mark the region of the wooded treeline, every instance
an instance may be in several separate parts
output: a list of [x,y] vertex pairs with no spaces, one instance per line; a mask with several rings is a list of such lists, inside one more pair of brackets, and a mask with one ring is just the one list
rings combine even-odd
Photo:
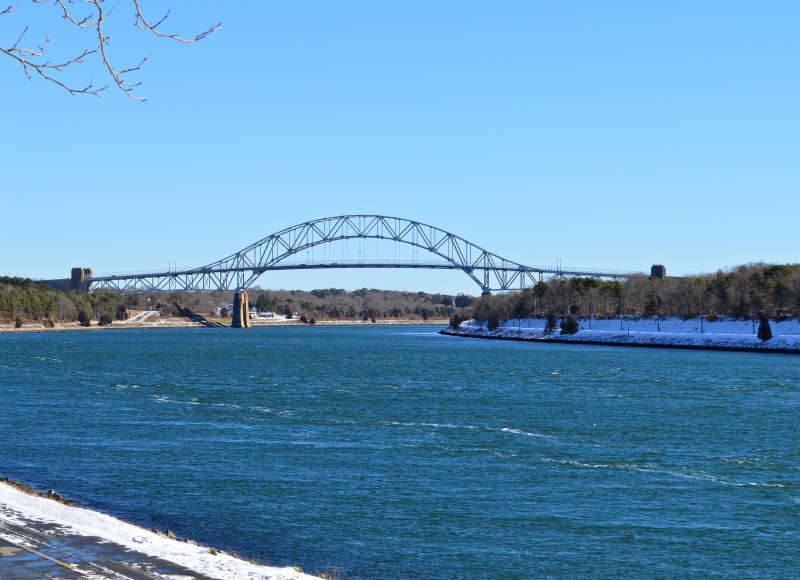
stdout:
[[632,276],[623,281],[604,281],[591,278],[559,279],[517,292],[483,296],[474,303],[469,315],[484,322],[494,318],[501,320],[553,314],[561,317],[568,315],[606,317],[625,315],[647,316],[678,316],[684,319],[701,315],[744,318],[765,316],[775,318],[795,317],[800,315],[800,264],[782,265],[750,264],[728,271],[698,276],[654,278],[642,275]]
[[[461,312],[474,301],[473,297],[461,295],[432,294],[423,292],[394,291],[364,288],[352,291],[334,288],[307,291],[297,290],[265,290],[254,288],[248,290],[249,304],[260,312],[272,312],[283,316],[312,318],[316,320],[357,319],[362,320],[395,318],[403,319],[449,318],[453,313]],[[218,306],[232,304],[233,292],[171,292],[167,293],[133,295],[125,297],[129,308],[160,310],[169,316],[179,316],[174,304],[179,304],[205,316],[216,316]]]
[[[484,321],[494,317],[500,320],[552,314],[562,317],[567,315],[604,317],[625,315],[694,317],[699,315],[743,318],[766,316],[776,318],[800,316],[800,264],[790,265],[751,264],[728,271],[699,276],[655,278],[644,276],[632,276],[623,281],[603,281],[591,278],[559,279],[517,292],[484,296],[477,299],[468,296],[364,289],[349,292],[339,289],[266,291],[255,288],[249,291],[251,305],[280,314],[290,313],[318,319],[382,319],[401,318],[422,319],[454,316],[460,320],[472,317]],[[184,292],[125,295],[104,291],[91,293],[57,290],[29,279],[0,277],[0,319],[11,320],[20,317],[30,320],[74,321],[84,311],[94,320],[106,315],[113,319],[124,319],[129,309],[161,310],[167,316],[178,316],[176,304],[201,314],[214,315],[218,306],[232,302],[232,292],[188,293]]]
[[15,277],[0,277],[0,319],[13,320],[18,317],[30,320],[77,321],[81,311],[98,321],[104,314],[112,319],[123,319],[127,317],[127,297],[116,293],[108,292],[87,293],[79,291],[56,290],[49,286],[26,279]]
[[[104,314],[113,319],[125,319],[128,310],[158,310],[166,316],[181,316],[180,308],[187,308],[196,313],[208,316],[216,315],[218,306],[233,303],[233,292],[203,292],[199,293],[177,292],[127,295],[106,291],[88,292],[57,290],[29,279],[0,277],[0,319],[13,320],[18,317],[34,321],[42,320],[75,321],[82,310],[93,319],[99,320]],[[305,315],[307,319],[409,319],[446,318],[463,310],[475,300],[471,296],[365,289],[350,291],[335,288],[307,291],[293,290],[266,291],[256,288],[248,291],[250,304],[263,312],[269,311],[284,315]]]
[[462,295],[433,294],[421,292],[394,291],[364,288],[353,291],[331,288],[314,290],[309,292],[296,290],[262,291],[255,290],[249,291],[251,303],[256,305],[260,311],[272,311],[277,313],[294,312],[301,316],[305,315],[307,319],[314,318],[318,320],[331,319],[413,319],[446,318],[470,305],[474,298]]

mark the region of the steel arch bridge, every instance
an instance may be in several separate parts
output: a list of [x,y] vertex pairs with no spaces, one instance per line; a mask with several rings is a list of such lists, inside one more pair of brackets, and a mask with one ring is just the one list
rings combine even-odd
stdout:
[[[127,294],[151,292],[190,291],[236,291],[248,289],[264,272],[280,270],[339,268],[419,268],[461,270],[486,293],[521,288],[535,284],[545,277],[580,276],[603,278],[621,278],[627,275],[618,272],[578,271],[526,266],[499,256],[459,236],[436,227],[408,219],[378,215],[342,215],[305,222],[274,233],[231,255],[199,268],[138,274],[123,274],[87,277],[87,281],[93,290],[108,289]],[[351,239],[371,239],[386,240],[423,249],[440,260],[436,263],[404,263],[388,260],[369,263],[361,262],[328,262],[289,264],[287,259],[316,246]]]

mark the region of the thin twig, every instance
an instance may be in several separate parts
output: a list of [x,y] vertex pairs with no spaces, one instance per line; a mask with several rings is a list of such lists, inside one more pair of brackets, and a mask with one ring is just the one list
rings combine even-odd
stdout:
[[159,20],[151,25],[144,17],[138,0],[132,0],[136,10],[136,20],[135,25],[142,30],[148,30],[157,36],[172,39],[184,43],[194,43],[204,38],[215,31],[221,29],[222,23],[220,22],[192,38],[183,38],[175,34],[167,34],[159,32],[157,29],[169,16],[171,11],[167,10],[166,14]]
[[[12,57],[22,66],[24,74],[31,80],[34,71],[43,78],[56,84],[72,94],[91,94],[97,96],[108,87],[94,88],[92,80],[84,87],[75,87],[57,77],[56,73],[61,73],[71,65],[83,63],[86,58],[97,53],[117,87],[133,100],[144,101],[145,97],[134,94],[134,90],[141,86],[141,81],[129,82],[124,76],[140,70],[150,56],[144,57],[137,65],[118,69],[113,66],[107,52],[111,40],[102,27],[112,11],[104,8],[105,0],[80,0],[90,7],[90,13],[81,17],[73,15],[73,4],[79,0],[31,0],[33,4],[52,4],[58,7],[63,19],[82,30],[90,29],[94,31],[95,40],[93,46],[86,48],[77,56],[54,64],[48,60],[43,60],[51,39],[46,38],[44,43],[36,50],[22,46],[23,41],[29,30],[26,25],[14,44],[8,47],[0,46],[0,52]],[[157,28],[171,15],[169,9],[160,20],[152,23],[144,17],[139,0],[131,0],[135,11],[135,26],[141,30],[150,31],[156,36],[172,39],[182,43],[192,43],[202,39],[221,28],[221,24],[217,24],[192,38],[183,38],[176,34],[161,33]],[[0,11],[0,16],[9,14],[17,9],[20,5],[11,5]]]

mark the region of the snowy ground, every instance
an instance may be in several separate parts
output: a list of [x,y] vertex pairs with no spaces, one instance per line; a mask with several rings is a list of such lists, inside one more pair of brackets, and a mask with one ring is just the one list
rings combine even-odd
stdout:
[[481,325],[472,320],[462,323],[459,333],[474,336],[579,342],[597,342],[613,344],[629,344],[708,347],[712,348],[773,349],[800,351],[800,319],[791,319],[778,322],[771,319],[770,324],[773,337],[765,342],[757,338],[758,322],[754,326],[751,320],[721,318],[714,321],[702,320],[698,318],[683,320],[677,317],[655,318],[628,317],[611,319],[579,319],[580,330],[574,335],[564,335],[558,330],[551,334],[544,333],[545,320],[541,318],[506,320],[495,331],[487,331],[485,324]]
[[[90,538],[96,537],[135,552],[182,566],[209,578],[236,579],[312,580],[316,578],[291,568],[280,568],[258,565],[206,547],[170,538],[98,512],[60,503],[48,498],[30,495],[4,483],[0,483],[0,521],[17,526],[29,526],[34,522],[55,524],[56,534],[62,537],[79,536]],[[2,525],[0,528],[0,538],[23,545],[26,541],[17,534],[5,539]]]

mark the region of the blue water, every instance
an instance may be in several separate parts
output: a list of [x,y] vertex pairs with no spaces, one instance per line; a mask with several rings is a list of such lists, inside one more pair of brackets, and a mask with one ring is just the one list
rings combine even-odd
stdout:
[[619,576],[753,575],[796,576],[800,573],[800,356],[660,350],[486,341],[439,336],[432,327],[281,328],[112,331],[0,336],[0,474],[63,493],[88,505],[147,526],[164,529],[262,561],[322,572],[334,566],[347,578],[517,578],[586,575]]

